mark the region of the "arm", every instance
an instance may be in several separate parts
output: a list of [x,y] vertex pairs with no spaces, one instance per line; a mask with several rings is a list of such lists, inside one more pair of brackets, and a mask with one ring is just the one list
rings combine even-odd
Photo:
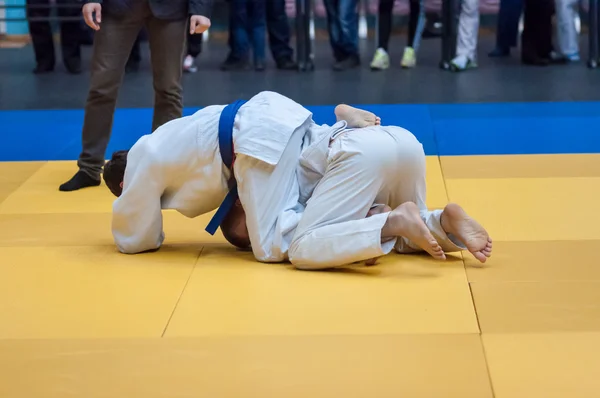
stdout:
[[164,239],[161,206],[161,198],[165,187],[163,174],[160,165],[152,154],[135,152],[130,154],[128,158],[128,165],[126,170],[123,193],[115,202],[113,206],[113,213],[112,228],[114,240],[119,250],[123,253],[130,254],[159,249]]

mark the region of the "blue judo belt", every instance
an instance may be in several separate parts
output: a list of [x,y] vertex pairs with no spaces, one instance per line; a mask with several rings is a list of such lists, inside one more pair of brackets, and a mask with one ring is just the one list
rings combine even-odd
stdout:
[[233,130],[235,117],[240,107],[248,101],[239,100],[226,106],[220,115],[218,131],[219,143],[219,148],[223,163],[231,172],[231,179],[230,190],[206,228],[207,232],[213,236],[216,231],[222,222],[235,203],[238,198],[238,194],[237,185],[235,181],[233,167],[234,159]]

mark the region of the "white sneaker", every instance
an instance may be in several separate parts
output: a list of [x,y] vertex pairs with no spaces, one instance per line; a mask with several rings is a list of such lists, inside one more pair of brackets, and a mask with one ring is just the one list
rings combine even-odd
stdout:
[[416,65],[416,57],[414,49],[411,47],[406,47],[404,51],[403,57],[401,62],[401,66],[404,68],[414,68]]
[[183,68],[184,72],[193,73],[197,72],[197,68],[195,65],[194,59],[191,55],[187,55],[184,60],[183,64]]
[[370,65],[371,69],[374,70],[384,70],[389,68],[390,63],[390,59],[388,53],[382,48],[378,48],[375,53],[372,61]]

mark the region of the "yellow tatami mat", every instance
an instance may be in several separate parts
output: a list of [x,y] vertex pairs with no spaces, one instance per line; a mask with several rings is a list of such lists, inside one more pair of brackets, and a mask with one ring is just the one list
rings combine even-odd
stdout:
[[594,211],[600,192],[600,157],[596,155],[544,155],[534,156],[427,157],[428,206],[442,209],[449,200],[459,203],[488,229],[494,241],[494,255],[486,265],[477,264],[468,253],[453,253],[446,262],[437,262],[423,255],[389,255],[370,268],[359,264],[329,272],[301,272],[285,264],[260,264],[248,253],[231,249],[219,233],[213,238],[203,231],[211,215],[190,220],[174,212],[164,212],[165,246],[158,252],[132,256],[118,254],[110,232],[112,195],[104,186],[64,194],[56,188],[77,170],[74,162],[0,163],[0,398],[125,397],[233,397],[281,397],[574,398],[599,396],[598,371],[600,367],[600,229],[600,215]]

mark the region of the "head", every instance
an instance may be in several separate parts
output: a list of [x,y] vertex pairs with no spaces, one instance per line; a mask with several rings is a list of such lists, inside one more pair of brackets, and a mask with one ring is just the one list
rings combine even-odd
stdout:
[[107,186],[114,195],[118,197],[121,195],[123,187],[123,182],[127,160],[128,151],[122,150],[113,153],[111,159],[104,165],[103,178]]
[[222,232],[226,240],[235,247],[246,250],[249,249],[251,244],[246,223],[246,214],[238,198],[235,204],[225,217],[220,226]]

